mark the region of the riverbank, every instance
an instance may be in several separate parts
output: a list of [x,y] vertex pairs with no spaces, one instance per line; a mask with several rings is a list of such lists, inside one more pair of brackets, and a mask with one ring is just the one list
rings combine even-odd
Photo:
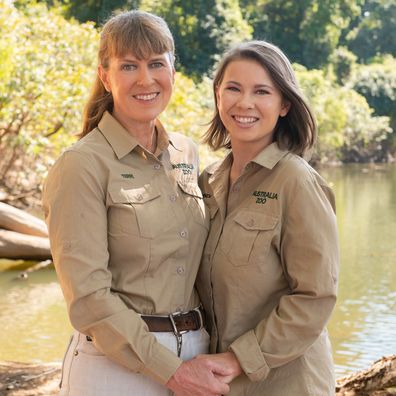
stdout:
[[[60,363],[35,364],[10,362],[0,362],[0,396],[56,396],[59,390],[59,384],[61,373],[61,367]],[[336,396],[387,396],[396,395],[396,355],[381,358],[377,361],[368,369],[337,380]]]

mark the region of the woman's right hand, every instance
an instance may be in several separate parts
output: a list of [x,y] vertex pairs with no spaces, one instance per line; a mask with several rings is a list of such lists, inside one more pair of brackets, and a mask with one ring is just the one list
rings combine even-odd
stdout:
[[167,383],[166,386],[173,391],[176,396],[219,396],[228,394],[230,390],[229,385],[221,378],[227,378],[230,374],[220,363],[214,360],[210,359],[210,355],[203,355],[209,358],[196,358],[182,363]]

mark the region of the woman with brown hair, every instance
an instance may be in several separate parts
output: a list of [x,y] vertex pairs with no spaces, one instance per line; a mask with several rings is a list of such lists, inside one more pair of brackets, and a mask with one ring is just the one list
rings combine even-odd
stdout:
[[198,354],[208,351],[209,338],[204,326],[204,318],[194,284],[208,227],[208,221],[198,183],[198,157],[195,144],[183,135],[167,132],[157,118],[167,105],[172,93],[175,72],[173,38],[165,21],[154,15],[139,11],[130,11],[114,16],[104,25],[101,35],[98,62],[98,73],[92,95],[87,105],[81,139],[63,153],[49,173],[44,190],[43,201],[55,267],[66,300],[71,322],[75,330],[64,360],[60,395],[80,396],[171,395],[224,395],[230,389],[214,375],[228,374],[222,367],[204,360],[191,359]]
[[198,290],[206,311],[211,337],[212,360],[230,369],[232,373],[228,379],[236,378],[230,385],[232,395],[305,396],[333,396],[335,386],[330,344],[325,326],[335,305],[339,258],[334,195],[327,183],[303,158],[312,147],[316,138],[316,125],[311,111],[299,88],[290,62],[278,47],[263,41],[252,41],[235,46],[225,54],[220,63],[214,78],[215,114],[204,140],[214,149],[226,148],[231,150],[224,160],[209,166],[200,177],[200,185],[210,213],[210,231],[198,277]]

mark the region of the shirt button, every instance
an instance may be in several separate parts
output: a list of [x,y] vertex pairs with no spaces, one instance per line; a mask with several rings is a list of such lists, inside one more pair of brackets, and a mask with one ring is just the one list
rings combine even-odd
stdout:
[[254,225],[254,220],[252,219],[250,219],[247,223],[248,226],[250,227]]
[[184,272],[185,271],[183,267],[177,267],[177,274],[182,275]]
[[183,238],[187,238],[188,234],[187,230],[183,229],[185,230],[180,231],[180,236]]
[[177,200],[177,196],[174,194],[173,194],[169,196],[169,198],[171,202],[175,202]]
[[74,352],[74,356],[77,356],[79,352],[76,350]]
[[143,196],[140,194],[136,196],[136,198],[138,201],[142,201],[143,200]]
[[154,169],[159,170],[161,167],[161,165],[159,164],[155,164],[154,167]]

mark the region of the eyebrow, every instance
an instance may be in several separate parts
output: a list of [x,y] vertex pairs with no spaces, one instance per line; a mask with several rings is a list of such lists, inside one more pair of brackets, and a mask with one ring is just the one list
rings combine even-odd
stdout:
[[[274,89],[274,87],[266,84],[257,84],[253,87],[257,89],[260,88],[267,88]],[[240,83],[236,81],[230,80],[231,81],[227,81],[224,83],[230,84],[234,84],[238,86],[242,86],[241,85]]]
[[[130,58],[126,57],[124,58],[120,58],[118,59],[122,62],[138,62],[142,60],[140,59],[134,58]],[[160,61],[164,61],[165,57],[166,56],[160,57],[156,56],[155,58],[151,58],[147,59],[147,61],[154,62]]]

